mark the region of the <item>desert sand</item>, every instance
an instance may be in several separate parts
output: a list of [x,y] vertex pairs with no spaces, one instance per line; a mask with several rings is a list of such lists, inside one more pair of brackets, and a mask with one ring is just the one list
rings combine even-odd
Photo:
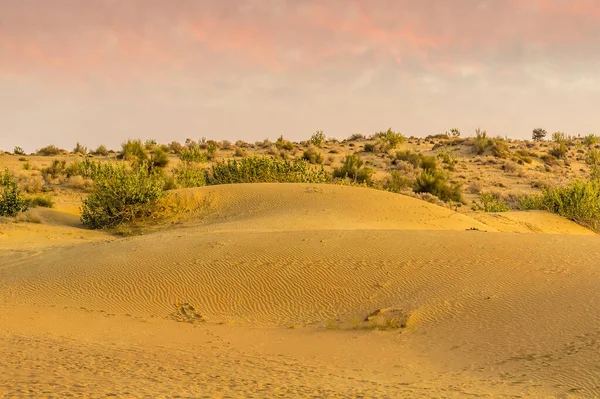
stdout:
[[547,212],[466,215],[410,197],[364,188],[329,185],[289,184],[235,184],[173,191],[173,200],[188,204],[188,216],[143,235],[124,238],[82,228],[74,208],[33,209],[37,223],[0,224],[0,398],[36,397],[291,398],[548,397],[592,397],[600,395],[600,238],[589,230]]

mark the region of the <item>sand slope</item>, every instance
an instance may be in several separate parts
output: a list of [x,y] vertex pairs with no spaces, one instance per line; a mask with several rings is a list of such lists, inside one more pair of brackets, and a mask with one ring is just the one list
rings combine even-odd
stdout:
[[[600,241],[596,235],[507,233],[466,216],[415,199],[373,190],[336,186],[262,184],[225,186],[179,191],[175,195],[188,204],[192,216],[178,226],[143,236],[65,245],[33,254],[5,253],[0,270],[0,371],[10,379],[0,385],[0,393],[37,396],[45,391],[97,397],[112,393],[127,397],[180,395],[192,397],[265,397],[272,394],[287,397],[425,397],[506,396],[517,397],[594,396],[600,389]],[[406,328],[388,331],[352,330],[369,314],[378,309],[393,309],[405,318]],[[534,215],[539,231],[554,232],[555,216]],[[562,231],[582,232],[561,218]]]

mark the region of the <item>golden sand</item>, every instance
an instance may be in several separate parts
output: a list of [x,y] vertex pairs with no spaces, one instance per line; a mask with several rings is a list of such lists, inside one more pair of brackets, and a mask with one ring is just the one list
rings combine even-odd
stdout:
[[[180,397],[185,398],[348,397],[592,397],[600,392],[600,237],[573,223],[544,212],[469,216],[401,195],[344,186],[292,184],[240,184],[176,191],[174,199],[189,204],[190,217],[146,235],[122,238],[81,228],[72,212],[34,209],[37,223],[0,224],[0,397]],[[404,325],[381,330],[363,321],[380,308],[398,316]]]

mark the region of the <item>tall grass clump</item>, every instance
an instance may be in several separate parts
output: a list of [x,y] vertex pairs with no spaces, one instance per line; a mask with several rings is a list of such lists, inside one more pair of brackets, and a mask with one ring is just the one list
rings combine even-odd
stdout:
[[9,216],[11,217],[16,216],[21,212],[28,210],[29,202],[25,197],[21,195],[17,182],[9,171],[5,169],[4,173],[0,175],[0,216]]
[[165,186],[164,175],[154,170],[144,163],[134,165],[129,168],[122,164],[107,164],[103,169],[102,173],[98,173],[94,178],[92,190],[89,196],[83,200],[81,221],[86,226],[93,229],[113,228],[121,224],[153,217],[159,206],[159,201],[163,196],[163,187]]
[[207,174],[206,179],[207,185],[242,183],[275,182],[288,183],[325,183],[330,180],[328,175],[325,171],[322,166],[317,168],[311,167],[309,163],[302,159],[290,160],[267,157],[253,156],[236,160],[222,160],[215,163]]

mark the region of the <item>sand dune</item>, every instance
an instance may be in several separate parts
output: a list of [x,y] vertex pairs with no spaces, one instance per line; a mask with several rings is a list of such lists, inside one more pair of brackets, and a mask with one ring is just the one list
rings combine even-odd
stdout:
[[[517,215],[501,223],[495,217],[473,219],[413,198],[366,189],[323,185],[259,184],[210,187],[176,192],[173,201],[187,204],[189,215],[180,224],[147,235],[118,239],[85,239],[34,253],[11,252],[13,241],[0,241],[5,252],[0,259],[0,371],[7,379],[0,383],[0,392],[10,397],[43,396],[44,392],[82,396],[165,397],[176,394],[186,397],[423,397],[592,397],[600,391],[600,238],[562,219],[543,213]],[[407,326],[379,331],[362,320],[379,309],[388,309]],[[81,233],[79,226],[47,216],[46,229],[66,229]],[[30,229],[30,242],[47,241],[43,236]],[[507,232],[510,225],[537,235]]]

